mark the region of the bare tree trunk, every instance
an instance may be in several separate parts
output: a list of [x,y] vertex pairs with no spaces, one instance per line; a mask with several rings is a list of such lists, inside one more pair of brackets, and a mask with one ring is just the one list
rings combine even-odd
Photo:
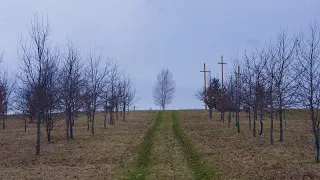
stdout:
[[3,124],[2,122],[3,127],[2,125],[3,129],[5,129],[5,122],[6,118],[4,117],[7,115],[3,114],[2,118]]
[[116,106],[116,120],[118,120],[119,113],[118,106]]
[[284,108],[283,112],[283,116],[285,125],[285,128],[287,126],[286,117],[286,112]]
[[73,139],[73,126],[72,123],[73,125],[72,119],[73,115],[72,117],[72,109],[70,105],[68,108],[68,113],[69,127],[70,130],[69,135],[70,139]]
[[260,110],[260,131],[259,135],[261,136],[263,132],[263,124],[264,126],[263,121],[263,113],[261,108]]
[[47,111],[46,116],[46,130],[47,136],[47,140],[49,143],[51,139],[50,134],[51,130],[50,132],[50,121],[49,116]]
[[51,131],[48,131],[47,136],[48,143],[49,142],[51,142]]
[[281,106],[279,109],[279,114],[280,128],[280,142],[284,141],[283,140],[283,116],[282,115],[283,111]]
[[47,124],[46,130],[47,128],[47,141],[50,142],[51,140],[51,133],[50,128]]
[[67,117],[66,122],[66,140],[69,141],[69,121]]
[[240,133],[240,121],[239,123],[240,117],[240,113],[238,108],[237,107],[236,118],[237,132]]
[[249,128],[251,131],[251,111],[249,109],[248,114],[248,118],[249,124]]
[[317,113],[315,114],[317,114],[315,117],[314,108],[312,104],[310,108],[311,114],[312,124],[313,132],[315,139],[315,151],[316,149],[315,155],[316,153],[315,158],[315,162],[318,163],[319,163],[319,132],[318,134],[319,130],[319,126],[318,113],[319,109],[317,108],[316,107]]
[[25,118],[24,123],[24,132],[26,132],[27,126],[27,120]]
[[125,104],[123,107],[123,121],[126,121],[125,115],[126,117],[125,112]]
[[270,116],[271,121],[270,122],[270,144],[273,145],[274,144],[273,137],[273,127],[274,121],[273,123],[274,119],[273,110],[273,105],[271,105]]
[[231,112],[229,110],[228,121],[228,128],[230,128],[231,118]]
[[[78,115],[77,109],[76,111],[73,105],[72,112],[72,125],[73,127],[75,123],[75,119],[79,116]],[[73,132],[72,135],[73,137]]]
[[221,122],[222,120],[224,124],[224,118],[225,112],[223,111],[221,111]]
[[37,113],[37,133],[36,148],[36,155],[40,155],[40,134],[41,136],[40,131],[41,118],[39,110]]
[[70,139],[73,139],[73,124],[72,126],[73,122],[72,124],[72,118],[70,122],[69,121],[70,127],[69,125],[70,131],[70,135],[69,133]]
[[92,134],[94,134],[94,130],[95,116],[95,112],[93,112],[92,115],[92,120],[91,118],[92,126]]
[[314,111],[313,109],[312,111],[313,107],[310,108],[312,108],[311,111],[311,115],[312,125],[312,129],[315,134],[316,131],[315,122],[315,118]]
[[106,115],[104,115],[104,128],[106,131],[106,123],[107,119],[106,121]]
[[87,116],[87,130],[88,132],[90,128],[90,124],[91,120],[89,119],[91,119],[91,115],[89,113]]
[[212,116],[213,112],[212,108],[209,108],[209,116],[210,120],[213,120],[213,114]]
[[252,110],[254,111],[254,115],[253,124],[253,137],[256,137],[256,126],[257,114],[257,110],[256,109]]
[[110,125],[113,125],[114,124],[113,117],[113,112],[111,108],[110,111]]
[[316,154],[315,159],[316,163],[319,163],[319,139],[317,135],[316,136],[315,142],[316,150]]

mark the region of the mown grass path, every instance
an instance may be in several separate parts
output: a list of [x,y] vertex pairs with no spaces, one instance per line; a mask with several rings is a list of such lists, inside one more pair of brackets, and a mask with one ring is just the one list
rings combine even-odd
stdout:
[[129,174],[129,179],[179,179],[183,180],[194,179],[214,179],[214,173],[211,169],[207,168],[200,153],[196,150],[181,128],[179,119],[178,119],[176,111],[165,111],[163,112],[158,112],[153,126],[149,129],[145,135],[140,147],[138,156],[134,170]]
[[179,179],[184,180],[193,179],[192,172],[188,167],[187,161],[184,156],[182,148],[177,140],[174,135],[173,128],[172,130],[173,125],[173,121],[172,121],[170,112],[165,111],[163,116],[163,120],[161,125],[160,125],[158,130],[155,134],[155,139],[154,137],[155,142],[153,147],[151,151],[151,155],[152,167],[150,167],[150,174],[147,179]]
[[187,159],[188,167],[192,170],[193,178],[196,179],[215,179],[215,174],[213,170],[208,167],[207,166],[202,156],[198,151],[192,144],[191,142],[183,131],[181,127],[180,122],[178,118],[177,113],[176,111],[172,111],[171,114],[173,124],[172,128],[175,136],[176,138],[179,142],[182,148],[184,155],[185,159]]
[[138,157],[135,167],[134,171],[130,173],[129,178],[130,179],[142,179],[140,180],[146,179],[146,178],[149,173],[149,167],[151,162],[150,159],[151,154],[151,150],[154,144],[154,135],[157,130],[158,130],[159,126],[162,122],[162,120],[163,112],[158,112],[154,123],[152,127],[148,130],[144,137],[142,142],[140,146]]

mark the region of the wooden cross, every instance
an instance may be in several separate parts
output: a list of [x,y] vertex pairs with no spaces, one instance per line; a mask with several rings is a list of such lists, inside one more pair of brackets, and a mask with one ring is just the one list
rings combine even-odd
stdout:
[[240,66],[238,66],[237,71],[236,73],[235,71],[236,79],[236,84],[237,88],[236,86],[237,94],[236,92],[237,96],[237,100],[238,99],[240,88],[240,75],[241,77],[242,73],[240,73]]
[[223,65],[228,63],[224,63],[223,60],[223,55],[221,55],[221,62],[218,62],[218,64],[221,64],[222,72],[222,92],[224,92],[224,87],[223,74]]
[[240,77],[242,74],[240,72],[240,67],[239,65],[236,73],[235,71],[236,77],[236,87],[237,85],[236,90],[236,107],[237,105],[236,110],[236,121],[238,128],[238,133],[240,133],[240,129],[239,126],[240,126],[239,122],[240,118],[239,114],[240,112],[240,101],[239,103],[240,99],[239,97],[240,85]]
[[237,89],[238,88],[240,87],[240,75],[241,77],[242,73],[240,73],[240,66],[238,66],[238,70],[237,68],[238,72],[235,72],[236,76]]
[[205,97],[206,93],[205,95],[206,91],[206,73],[208,72],[212,72],[210,71],[206,71],[206,67],[204,62],[204,70],[203,71],[199,71],[204,73],[204,98],[205,108],[207,111],[207,106],[205,102]]

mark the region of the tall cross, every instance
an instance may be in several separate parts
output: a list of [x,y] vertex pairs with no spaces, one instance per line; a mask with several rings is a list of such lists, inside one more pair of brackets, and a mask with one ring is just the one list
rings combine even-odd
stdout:
[[240,75],[241,77],[242,73],[240,73],[240,67],[239,65],[236,73],[235,71],[236,79],[237,91],[239,91],[240,85]]
[[237,72],[235,72],[236,78],[236,86],[237,94],[236,92],[237,96],[237,101],[239,97],[240,85],[240,75],[241,77],[242,73],[240,73],[240,66],[237,67]]
[[204,62],[204,70],[199,72],[203,72],[204,74],[204,98],[205,108],[207,111],[207,106],[205,102],[206,88],[206,73],[208,72],[212,72],[210,71],[206,71],[206,67]]
[[224,63],[223,60],[223,55],[221,55],[221,62],[218,62],[218,64],[221,64],[222,72],[222,94],[224,91],[224,87],[223,74],[223,65],[228,63]]
[[236,73],[235,71],[236,77],[236,87],[237,85],[236,90],[236,107],[237,105],[236,110],[236,121],[238,129],[238,133],[240,133],[240,127],[239,129],[240,123],[239,125],[240,115],[239,117],[240,109],[240,91],[239,93],[240,89],[240,77],[242,74],[240,72],[240,66],[238,66],[237,71]]

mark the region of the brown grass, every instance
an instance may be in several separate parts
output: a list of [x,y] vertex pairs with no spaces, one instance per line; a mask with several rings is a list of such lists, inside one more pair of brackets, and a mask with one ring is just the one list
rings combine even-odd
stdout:
[[[137,112],[131,112],[127,122],[123,122],[119,119],[114,126],[108,125],[105,132],[103,128],[103,115],[98,115],[96,123],[96,134],[92,135],[87,130],[85,117],[81,117],[75,124],[74,140],[65,142],[65,121],[59,121],[55,124],[51,143],[46,142],[45,128],[42,127],[41,155],[36,157],[35,152],[36,129],[34,124],[28,124],[27,133],[24,133],[23,122],[15,117],[9,117],[6,130],[0,130],[0,179],[125,179],[131,168],[136,162],[141,142],[147,131],[151,126],[155,116],[154,112]],[[264,135],[259,136],[260,124],[257,120],[257,137],[252,137],[252,130],[248,130],[248,122],[243,113],[240,117],[241,133],[237,133],[233,117],[231,128],[227,128],[227,123],[220,122],[218,113],[214,113],[214,121],[209,121],[207,111],[179,111],[178,116],[182,129],[206,162],[217,175],[218,179],[320,179],[319,165],[314,163],[314,146],[312,142],[311,125],[307,118],[307,112],[294,110],[287,112],[287,126],[284,130],[284,142],[279,142],[279,122],[275,120],[275,129],[274,133],[275,145],[270,145],[269,138],[269,120],[264,120]],[[172,128],[172,122],[166,112],[162,123],[155,133],[154,145],[151,151],[151,158],[150,175],[146,179],[185,179],[192,178],[190,168],[188,168],[182,150],[174,136]]]
[[27,133],[24,133],[23,125],[23,121],[11,117],[7,122],[7,129],[0,131],[0,179],[118,179],[123,168],[133,161],[136,155],[136,149],[139,145],[144,134],[150,125],[155,115],[153,112],[131,112],[126,123],[119,119],[114,126],[107,125],[107,131],[103,130],[103,117],[101,114],[96,117],[96,130],[94,135],[87,131],[86,120],[84,115],[75,122],[74,133],[75,139],[67,143],[65,139],[65,120],[57,121],[52,132],[52,142],[48,143],[46,138],[45,127],[42,127],[41,152],[40,156],[35,156],[35,151],[36,131],[35,124],[28,124]]
[[189,138],[193,141],[195,146],[203,154],[205,158],[217,172],[219,179],[320,179],[319,165],[314,163],[314,144],[307,141],[312,141],[311,125],[307,118],[307,114],[304,112],[292,111],[287,113],[287,126],[284,130],[284,142],[279,142],[279,121],[275,121],[274,139],[276,144],[270,146],[269,135],[269,120],[264,120],[264,133],[259,137],[259,132],[260,124],[257,120],[257,137],[252,137],[252,130],[248,130],[248,121],[242,113],[240,121],[241,129],[241,134],[237,133],[234,118],[232,121],[232,126],[228,128],[226,123],[220,123],[219,114],[215,112],[213,121],[208,120],[208,112],[202,111],[180,111],[179,116],[183,128]]
[[188,167],[186,158],[184,155],[182,148],[177,140],[174,135],[172,127],[173,122],[172,121],[171,115],[169,112],[165,112],[163,117],[163,121],[160,126],[156,133],[154,146],[151,152],[151,158],[153,163],[151,167],[150,174],[147,179],[179,179],[184,180],[193,179],[193,175],[191,171]]

